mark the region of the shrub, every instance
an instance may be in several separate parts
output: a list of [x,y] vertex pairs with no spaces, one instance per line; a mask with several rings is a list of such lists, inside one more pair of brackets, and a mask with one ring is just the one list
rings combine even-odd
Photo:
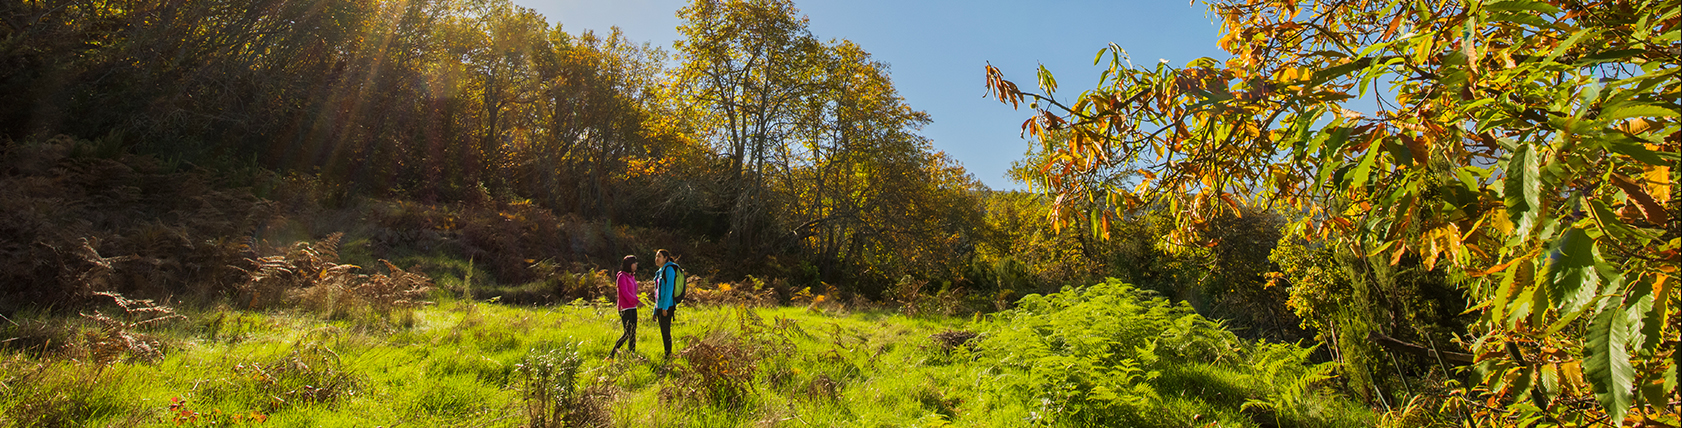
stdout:
[[709,282],[706,278],[698,276],[690,276],[686,278],[689,288],[685,303],[742,307],[764,307],[779,303],[775,286],[780,280],[768,283],[762,279],[750,275],[738,283],[720,282],[709,288]]
[[[432,303],[421,299],[434,288],[430,279],[422,275],[401,269],[387,261],[379,260],[388,269],[388,274],[347,274],[334,281],[321,283],[292,293],[294,299],[303,306],[336,317],[343,315],[367,314],[377,318],[388,318],[396,312]],[[337,265],[355,268],[353,265]]]
[[299,241],[281,250],[279,254],[261,257],[254,257],[247,260],[250,269],[238,268],[248,274],[248,280],[235,287],[243,294],[244,306],[248,309],[262,308],[285,302],[289,294],[297,290],[324,285],[341,287],[351,280],[355,266],[336,263],[338,258],[338,243],[343,233],[336,233],[316,242]]

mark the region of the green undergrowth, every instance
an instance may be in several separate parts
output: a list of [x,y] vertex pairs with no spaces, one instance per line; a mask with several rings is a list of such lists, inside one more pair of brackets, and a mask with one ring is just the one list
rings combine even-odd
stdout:
[[[799,307],[685,306],[676,313],[674,356],[664,357],[656,324],[642,312],[636,352],[606,358],[620,328],[612,307],[584,304],[530,307],[462,300],[397,312],[384,318],[332,317],[299,310],[250,311],[219,309],[183,313],[189,318],[146,332],[163,350],[160,358],[126,357],[98,364],[85,352],[9,347],[0,356],[0,426],[927,426],[1361,426],[1372,414],[1331,390],[1329,366],[1307,364],[1308,350],[1293,345],[1244,342],[1190,312],[1114,282],[1026,298],[1018,309],[972,318],[931,317]],[[0,333],[16,334],[23,325],[40,325],[46,321],[25,319]],[[60,337],[74,338],[94,331],[74,326]]]

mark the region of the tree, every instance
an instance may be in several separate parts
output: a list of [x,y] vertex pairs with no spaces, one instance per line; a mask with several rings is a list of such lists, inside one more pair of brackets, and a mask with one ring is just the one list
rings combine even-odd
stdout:
[[777,156],[777,170],[790,173],[775,174],[773,188],[790,196],[786,209],[790,238],[805,245],[815,258],[818,277],[828,281],[842,280],[842,272],[877,272],[878,280],[894,280],[911,271],[937,277],[936,272],[951,272],[950,256],[964,251],[944,246],[946,238],[970,230],[976,223],[946,217],[954,212],[979,212],[974,200],[949,198],[973,190],[977,186],[957,164],[930,149],[928,140],[914,132],[929,121],[928,113],[911,109],[898,94],[889,77],[887,64],[875,61],[858,45],[844,40],[826,47],[818,60],[823,61],[812,95],[804,99],[800,131],[786,152]]
[[[1426,270],[1441,269],[1462,282],[1479,320],[1467,345],[1478,358],[1478,401],[1448,401],[1449,415],[1586,424],[1649,419],[1675,408],[1676,390],[1678,232],[1673,169],[1678,157],[1678,12],[1664,1],[1515,0],[1448,2],[1318,0],[1307,2],[1224,0],[1208,4],[1225,26],[1220,45],[1234,56],[1226,61],[1201,58],[1185,66],[1134,67],[1116,45],[1098,53],[1110,59],[1100,87],[1067,101],[1055,98],[1056,80],[1042,68],[1039,93],[1024,92],[989,65],[987,86],[1001,101],[1037,109],[1022,129],[1058,153],[1037,166],[1064,201],[1097,194],[1096,215],[1105,219],[1153,202],[1171,206],[1188,237],[1215,213],[1254,203],[1283,208],[1299,217],[1287,230],[1382,265],[1415,256]],[[1369,99],[1379,99],[1380,109],[1369,116],[1345,107]],[[1103,181],[1126,172],[1140,175],[1123,183]]]
[[657,155],[676,155],[670,146],[681,143],[675,130],[660,125],[662,118],[674,115],[660,103],[663,50],[630,42],[616,27],[605,38],[589,31],[573,36],[556,29],[551,32],[550,49],[536,56],[534,69],[543,83],[534,91],[541,107],[532,112],[533,131],[521,149],[519,175],[523,192],[568,210],[622,220],[649,210],[653,192],[637,191],[623,187],[634,164],[648,164]]
[[717,143],[729,170],[726,186],[731,194],[730,231],[737,243],[752,246],[764,243],[770,215],[763,190],[770,160],[795,140],[804,114],[798,111],[816,90],[815,68],[823,46],[808,32],[807,22],[789,0],[695,0],[677,13],[686,21],[678,30],[683,37],[676,46],[682,62],[675,76],[684,93],[707,111],[701,130]]

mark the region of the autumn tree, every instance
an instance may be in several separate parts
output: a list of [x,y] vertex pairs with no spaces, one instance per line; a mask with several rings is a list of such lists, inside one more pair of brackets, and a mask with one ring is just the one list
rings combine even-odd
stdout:
[[[1095,62],[1110,59],[1100,87],[1060,100],[1054,78],[1042,68],[1037,93],[1023,90],[989,66],[987,84],[1000,101],[1036,109],[1023,130],[1058,153],[1038,165],[1065,208],[1076,200],[1094,201],[1085,212],[1102,219],[1120,217],[1132,208],[1160,202],[1175,212],[1182,242],[1198,243],[1214,215],[1260,204],[1297,214],[1287,230],[1376,265],[1395,265],[1414,257],[1425,270],[1441,270],[1461,284],[1478,319],[1463,346],[1475,359],[1473,388],[1440,400],[1443,417],[1493,423],[1624,424],[1676,418],[1678,226],[1673,167],[1678,158],[1678,14],[1674,4],[1661,1],[1496,1],[1430,2],[1317,0],[1305,3],[1229,0],[1208,3],[1223,25],[1226,60],[1200,58],[1184,66],[1133,66],[1118,45],[1100,52]],[[1351,106],[1378,100],[1378,110],[1358,113]]]
[[675,78],[685,93],[705,110],[700,129],[717,144],[729,174],[725,183],[730,201],[730,232],[739,244],[758,245],[767,238],[761,235],[770,231],[768,204],[764,204],[766,179],[775,157],[794,141],[804,115],[799,110],[816,90],[817,80],[813,78],[823,46],[807,29],[807,22],[789,0],[753,0],[747,1],[695,0],[678,12],[685,22],[678,30],[683,37],[676,47],[682,61]]
[[[548,50],[535,55],[534,71],[542,81],[536,91],[530,131],[518,144],[517,169],[522,193],[546,200],[560,209],[626,220],[650,212],[658,193],[646,191],[646,184],[627,187],[631,179],[651,174],[653,169],[674,169],[677,157],[698,155],[677,150],[678,146],[690,144],[670,118],[675,114],[663,100],[666,95],[660,81],[665,53],[660,49],[628,40],[617,28],[603,36],[587,31],[573,36],[555,28],[549,32]],[[684,170],[661,171],[677,178]]]
[[977,212],[976,183],[956,163],[931,149],[929,140],[915,132],[930,121],[929,114],[910,108],[891,83],[887,64],[873,60],[859,45],[843,40],[823,48],[813,94],[803,100],[801,127],[787,151],[776,156],[780,169],[789,169],[791,173],[774,175],[774,187],[791,195],[787,206],[789,239],[803,243],[814,256],[819,277],[832,281],[842,278],[842,272],[877,272],[878,279],[895,280],[908,271],[934,276],[934,272],[951,272],[952,258],[964,252],[951,237],[966,235],[977,223],[952,213]]
[[874,60],[861,46],[845,40],[822,42],[812,35],[792,2],[768,0],[730,1],[696,0],[678,13],[685,20],[676,52],[683,63],[673,77],[684,100],[696,107],[696,131],[715,147],[723,173],[719,177],[732,247],[749,255],[796,250],[802,259],[796,275],[810,282],[860,281],[870,284],[897,281],[907,273],[923,278],[954,277],[964,264],[956,263],[973,247],[969,231],[979,224],[979,184],[916,131],[931,120],[927,113],[910,108],[892,85],[887,64]]
[[[853,42],[817,40],[790,1],[697,1],[680,11],[685,21],[672,65],[663,48],[634,43],[619,33],[571,33],[509,0],[267,0],[251,2],[158,0],[100,1],[45,0],[0,3],[0,99],[0,139],[21,140],[60,133],[97,138],[103,152],[157,154],[183,165],[238,172],[246,181],[290,177],[317,184],[307,203],[350,203],[366,197],[408,199],[481,209],[526,202],[589,220],[693,232],[696,239],[725,241],[749,262],[727,268],[737,274],[785,260],[792,278],[869,290],[913,274],[921,278],[955,277],[972,245],[972,229],[979,217],[978,182],[917,132],[930,117],[908,106],[895,90],[886,67]],[[522,271],[511,261],[499,270]]]

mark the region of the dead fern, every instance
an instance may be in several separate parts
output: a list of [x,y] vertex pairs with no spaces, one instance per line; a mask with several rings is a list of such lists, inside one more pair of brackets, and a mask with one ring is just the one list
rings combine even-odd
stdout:
[[677,396],[705,400],[716,406],[739,407],[747,405],[749,400],[758,393],[753,383],[757,373],[759,357],[751,344],[734,335],[715,332],[697,340],[690,338],[691,345],[678,354],[684,365],[674,386],[683,392]]
[[433,282],[427,277],[417,273],[406,271],[385,260],[380,260],[388,270],[389,274],[378,274],[367,276],[349,288],[350,293],[381,311],[388,311],[392,309],[421,306],[432,303],[421,299],[433,288]]
[[241,262],[247,254],[226,237],[243,235],[261,224],[270,224],[279,213],[265,214],[262,201],[247,189],[223,189],[214,184],[233,178],[202,170],[183,170],[149,156],[93,150],[99,143],[59,136],[48,139],[32,138],[22,142],[0,141],[0,310],[13,311],[34,308],[53,308],[70,311],[105,302],[91,295],[96,291],[114,291],[137,297],[173,296],[193,300],[221,297],[243,278],[224,266]]
[[244,296],[247,309],[256,309],[270,306],[284,302],[297,290],[307,289],[323,285],[340,286],[350,281],[357,266],[337,263],[338,255],[338,242],[342,237],[342,233],[335,233],[315,243],[302,241],[289,245],[283,254],[261,257],[247,258],[250,268],[233,267],[247,274],[248,280],[234,287]]
[[95,310],[93,314],[81,313],[82,317],[91,320],[100,326],[99,332],[87,332],[88,357],[93,361],[102,365],[111,363],[126,354],[139,359],[150,361],[160,360],[163,354],[161,344],[156,339],[139,331],[144,328],[173,320],[187,318],[166,306],[157,305],[152,299],[129,299],[118,293],[97,291],[93,295],[111,298],[124,311],[118,319]]
[[356,265],[337,265],[324,273],[329,278],[306,288],[295,290],[289,294],[288,302],[334,317],[359,314],[387,317],[395,311],[432,304],[422,299],[433,289],[433,282],[424,275],[402,269],[384,260],[380,261],[387,267],[388,273],[370,275],[354,273]]
[[[134,255],[111,257],[102,257],[96,249],[100,240],[96,237],[86,237],[81,239],[81,246],[76,249],[76,256],[91,266],[77,275],[74,283],[78,285],[81,292],[86,293],[96,290],[110,290],[110,280],[116,269],[115,264],[139,259]],[[102,295],[94,291],[93,295]]]

